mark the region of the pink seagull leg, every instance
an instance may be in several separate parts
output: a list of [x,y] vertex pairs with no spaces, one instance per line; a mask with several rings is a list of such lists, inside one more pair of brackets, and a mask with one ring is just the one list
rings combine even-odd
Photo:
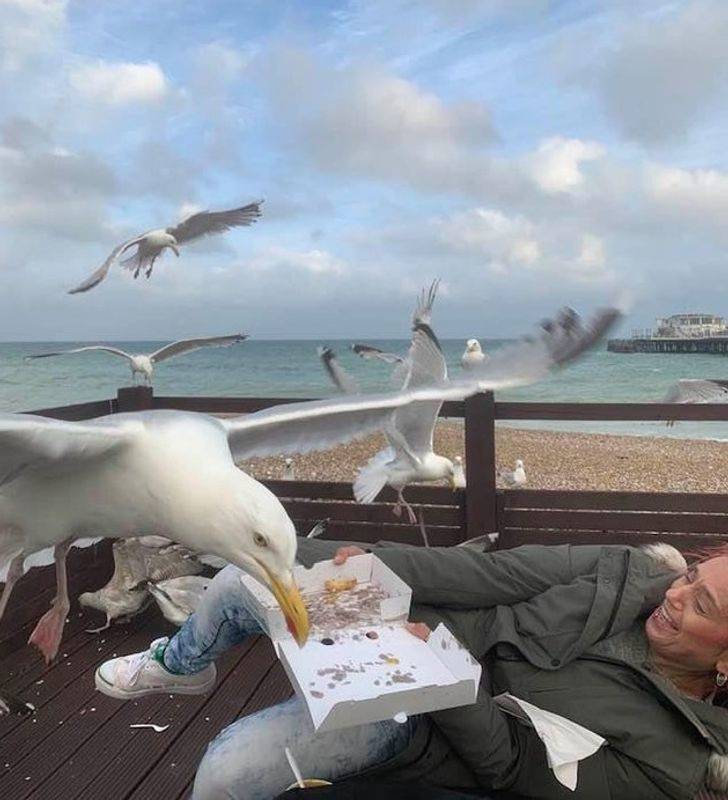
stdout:
[[56,569],[57,593],[52,604],[52,608],[39,620],[27,643],[34,645],[43,653],[46,663],[50,663],[55,657],[58,651],[67,615],[70,608],[67,583],[66,558],[67,553],[73,540],[69,539],[54,547],[54,557]]
[[9,567],[3,591],[0,597],[0,621],[4,613],[13,588],[16,583],[24,573],[23,567],[24,555],[21,553],[13,558]]

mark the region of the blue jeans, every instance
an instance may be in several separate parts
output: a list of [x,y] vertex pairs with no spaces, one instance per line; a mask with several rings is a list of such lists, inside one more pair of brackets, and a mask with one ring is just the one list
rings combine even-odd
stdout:
[[[315,733],[305,706],[297,697],[238,720],[223,730],[209,745],[197,772],[193,796],[194,800],[270,800],[295,781],[285,757],[284,747],[290,747],[305,777],[316,777],[332,781],[346,777],[383,763],[405,749],[412,736],[413,723],[398,724],[390,720],[324,733]],[[173,672],[186,675],[203,669],[225,651],[250,636],[265,632],[247,604],[248,597],[240,581],[241,571],[232,565],[217,574],[207,590],[197,611],[171,640],[164,653],[164,664]]]

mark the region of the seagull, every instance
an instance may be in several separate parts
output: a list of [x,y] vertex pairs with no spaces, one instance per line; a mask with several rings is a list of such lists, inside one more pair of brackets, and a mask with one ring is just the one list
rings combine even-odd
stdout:
[[295,471],[292,458],[285,458],[283,472],[282,476],[284,480],[288,480],[292,481],[295,480]]
[[480,343],[477,339],[469,339],[466,343],[466,347],[461,357],[461,364],[464,369],[470,369],[479,366],[489,358],[482,350]]
[[359,385],[339,363],[335,353],[329,346],[317,348],[317,352],[324,368],[331,380],[341,392],[353,394],[359,392]]
[[357,343],[350,346],[352,351],[364,359],[377,359],[389,364],[395,364],[404,362],[404,358],[396,354],[386,352],[371,345],[365,344]]
[[311,528],[309,532],[306,536],[308,538],[317,538],[325,534],[327,530],[330,519],[326,518],[319,521]]
[[93,351],[99,351],[122,357],[128,361],[134,382],[139,375],[147,385],[151,385],[154,365],[158,363],[179,355],[207,347],[214,347],[227,346],[243,341],[248,337],[245,333],[224,336],[179,340],[171,343],[149,354],[132,354],[111,346],[101,345],[86,346],[63,351],[59,351],[29,355],[25,359],[30,360]]
[[196,610],[212,579],[198,576],[182,576],[154,583],[150,581],[146,584],[146,588],[156,601],[164,617],[174,625],[181,627]]
[[113,620],[127,621],[146,609],[151,599],[145,583],[196,574],[203,570],[203,564],[193,557],[192,551],[177,545],[165,537],[145,536],[118,540],[113,544],[114,574],[108,583],[97,591],[81,593],[78,600],[82,606],[96,609],[106,613],[106,623],[99,628],[86,630],[89,633],[97,633],[109,628]]
[[527,483],[527,479],[524,467],[524,463],[521,459],[517,459],[515,463],[515,468],[513,471],[507,470],[503,470],[499,471],[498,476],[508,487],[519,487],[523,486]]
[[[601,339],[621,316],[617,308],[599,310],[589,325],[582,325],[576,333],[567,331],[556,321],[550,330],[500,350],[481,371],[455,380],[419,384],[412,376],[404,390],[368,395],[353,395],[283,404],[241,416],[219,418],[205,414],[164,409],[114,414],[77,423],[24,414],[0,414],[0,577],[5,583],[0,599],[1,620],[13,588],[24,573],[26,558],[52,548],[58,589],[51,608],[39,621],[30,638],[49,662],[56,655],[69,607],[66,556],[73,541],[87,537],[128,538],[151,530],[197,552],[215,555],[245,570],[272,591],[297,642],[304,643],[309,631],[308,615],[292,575],[296,550],[296,529],[280,501],[270,490],[238,468],[235,463],[255,457],[292,455],[322,450],[381,431],[395,431],[406,423],[406,412],[411,410],[415,427],[420,408],[429,417],[433,403],[462,399],[475,393],[530,384],[570,361]],[[423,322],[413,334],[413,348],[434,348],[433,361],[440,357]]]
[[167,247],[179,257],[179,246],[208,235],[225,232],[234,227],[252,225],[261,215],[261,205],[263,201],[259,200],[239,208],[216,212],[204,211],[193,214],[175,226],[152,230],[134,237],[116,246],[101,267],[75,288],[69,291],[69,294],[83,293],[95,287],[105,279],[111,266],[129,249],[136,246],[136,251],[120,263],[126,268],[133,271],[135,279],[143,270],[148,279],[151,275],[156,260]]

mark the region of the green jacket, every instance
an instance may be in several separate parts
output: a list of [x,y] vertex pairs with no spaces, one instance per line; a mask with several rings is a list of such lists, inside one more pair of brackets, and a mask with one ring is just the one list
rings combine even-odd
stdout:
[[[487,659],[495,693],[505,691],[575,721],[602,735],[609,743],[580,764],[577,792],[572,793],[560,785],[547,767],[544,747],[533,732],[513,722],[511,734],[519,740],[520,758],[511,775],[494,777],[488,763],[489,747],[473,745],[489,741],[478,705],[491,703],[485,693],[475,706],[431,714],[434,724],[418,726],[411,746],[386,766],[407,779],[423,778],[443,786],[505,788],[530,797],[605,800],[690,799],[703,786],[712,754],[714,761],[728,753],[728,711],[684,697],[669,683],[647,671],[589,652],[594,643],[628,628],[658,605],[677,573],[680,561],[667,563],[648,549],[619,546],[527,546],[487,554],[467,547],[430,549],[384,544],[376,547],[377,555],[413,588],[412,619],[434,625],[442,620],[476,658]],[[331,556],[341,543],[304,539],[299,540],[299,560],[306,565]]]

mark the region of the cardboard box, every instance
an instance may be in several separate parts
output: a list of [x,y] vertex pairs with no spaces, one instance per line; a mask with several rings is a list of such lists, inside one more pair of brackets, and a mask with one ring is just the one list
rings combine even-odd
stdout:
[[336,566],[331,561],[319,562],[310,570],[298,566],[294,574],[304,599],[320,597],[327,580],[357,578],[357,589],[364,593],[377,586],[386,592],[387,598],[369,602],[370,613],[339,628],[313,627],[306,646],[299,648],[287,629],[284,618],[271,593],[248,575],[240,578],[250,593],[254,612],[264,623],[297,694],[306,703],[315,730],[330,730],[392,718],[403,721],[410,715],[475,703],[481,673],[480,664],[461,646],[444,625],[439,625],[425,643],[404,628],[411,601],[411,589],[372,553],[349,558],[344,565]]

